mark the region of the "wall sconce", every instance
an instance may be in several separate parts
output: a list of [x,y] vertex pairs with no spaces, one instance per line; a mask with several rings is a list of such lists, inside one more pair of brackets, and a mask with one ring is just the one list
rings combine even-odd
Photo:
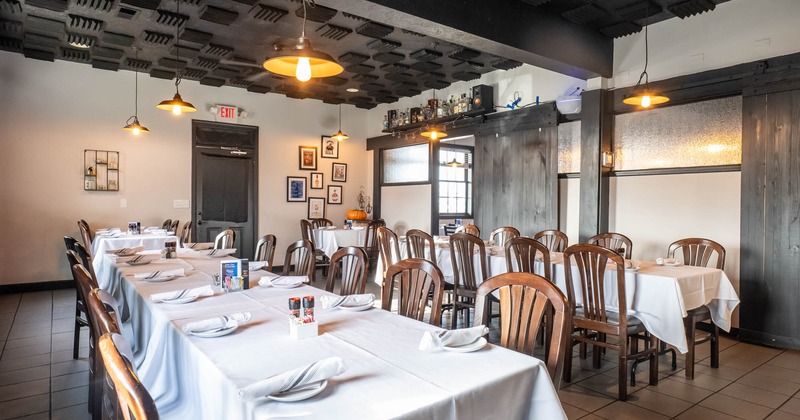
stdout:
[[613,153],[604,151],[603,153],[602,151],[602,166],[606,168],[613,168]]

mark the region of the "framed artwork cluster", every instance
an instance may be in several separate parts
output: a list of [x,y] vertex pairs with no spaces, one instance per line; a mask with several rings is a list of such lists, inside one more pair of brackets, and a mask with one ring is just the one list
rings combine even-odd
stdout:
[[[321,136],[320,147],[312,146],[299,146],[299,170],[316,171],[307,176],[287,176],[287,202],[308,202],[308,218],[325,218],[325,205],[341,205],[343,201],[343,185],[337,185],[331,184],[327,185],[327,197],[309,197],[309,190],[325,190],[325,172],[318,172],[318,149],[320,158],[327,159],[339,159],[339,142],[329,136]],[[332,162],[330,176],[331,182],[347,182],[347,164],[340,162]]]
[[119,191],[119,152],[115,151],[84,149],[84,156],[83,174],[84,186],[84,190],[89,191]]

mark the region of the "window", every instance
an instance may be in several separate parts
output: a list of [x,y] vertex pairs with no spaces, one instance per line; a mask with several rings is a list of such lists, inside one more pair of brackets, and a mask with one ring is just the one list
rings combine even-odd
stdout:
[[392,184],[423,183],[429,182],[429,143],[415,145],[383,150],[382,161],[382,185]]
[[[439,215],[453,217],[458,216],[471,217],[472,211],[472,148],[451,146],[441,146],[439,154]],[[446,164],[454,160],[461,163],[461,167],[453,167]]]

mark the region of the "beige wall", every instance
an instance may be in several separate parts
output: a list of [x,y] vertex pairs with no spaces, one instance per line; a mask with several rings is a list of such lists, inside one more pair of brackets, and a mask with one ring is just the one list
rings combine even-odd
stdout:
[[395,186],[385,186],[381,188],[381,218],[385,220],[389,228],[394,229],[398,223],[405,224],[406,229],[420,229],[430,233],[431,197],[431,187],[429,183],[425,185]]
[[[308,176],[310,172],[298,170],[298,145],[320,146],[320,134],[331,134],[337,130],[338,107],[315,100],[293,100],[274,94],[261,95],[234,88],[212,88],[187,80],[180,85],[183,97],[198,108],[199,112],[176,118],[155,108],[156,103],[175,94],[173,82],[139,75],[139,118],[153,133],[137,138],[120,129],[133,111],[134,74],[128,71],[114,72],[93,69],[87,65],[58,61],[51,63],[28,59],[18,54],[0,52],[0,96],[3,106],[0,115],[3,151],[0,161],[0,199],[0,228],[5,238],[0,247],[1,285],[70,279],[64,256],[62,235],[78,235],[76,220],[83,217],[94,227],[124,226],[129,220],[138,220],[145,224],[157,224],[167,218],[189,220],[189,209],[173,209],[173,199],[191,199],[191,119],[214,120],[207,108],[216,103],[236,105],[247,110],[251,115],[239,123],[259,127],[259,235],[273,232],[278,238],[277,264],[282,264],[284,251],[289,243],[300,238],[299,219],[307,216],[307,203],[286,203],[286,176]],[[347,209],[355,207],[360,185],[371,191],[371,173],[368,169],[369,155],[365,150],[366,111],[344,105],[342,127],[351,137],[340,146],[340,161],[348,164],[347,182],[343,184],[344,204],[327,207],[327,217],[341,224]],[[120,151],[120,192],[87,192],[82,189],[82,151],[87,148]],[[332,159],[320,159],[318,169],[325,174],[325,186],[330,182]],[[310,190],[310,196],[325,196],[326,190]],[[120,208],[120,199],[127,199],[127,208]]]
[[566,234],[569,239],[569,245],[574,244],[579,242],[579,225],[580,203],[580,178],[566,178],[564,179],[559,179],[559,229]]

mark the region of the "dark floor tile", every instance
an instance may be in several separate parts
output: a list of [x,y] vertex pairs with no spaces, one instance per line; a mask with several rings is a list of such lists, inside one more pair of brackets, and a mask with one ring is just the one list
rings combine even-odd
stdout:
[[49,400],[50,398],[48,394],[42,394],[8,401],[0,403],[0,419],[8,419],[39,413],[48,412],[50,407]]
[[58,391],[84,386],[89,384],[89,371],[79,372],[65,375],[57,376],[51,378],[51,388],[52,392]]
[[0,360],[0,377],[2,372],[6,372],[39,366],[50,365],[51,355],[47,353],[30,357],[18,359]]
[[0,386],[22,383],[40,379],[49,378],[50,374],[50,365],[43,365],[45,366],[40,366],[4,372],[0,373]]
[[55,363],[51,365],[51,377],[53,377],[79,372],[88,371],[89,367],[88,359],[80,359],[76,360],[72,359],[64,362]]
[[71,406],[59,409],[53,410],[51,420],[90,420],[91,416],[88,412],[88,408],[87,404],[81,404],[79,405]]
[[49,354],[51,351],[51,347],[50,343],[42,343],[25,347],[3,350],[0,360],[7,360],[27,358],[32,356],[44,354]]
[[86,403],[88,400],[88,386],[80,386],[82,387],[72,388],[60,391],[51,392],[51,405],[53,410]]

